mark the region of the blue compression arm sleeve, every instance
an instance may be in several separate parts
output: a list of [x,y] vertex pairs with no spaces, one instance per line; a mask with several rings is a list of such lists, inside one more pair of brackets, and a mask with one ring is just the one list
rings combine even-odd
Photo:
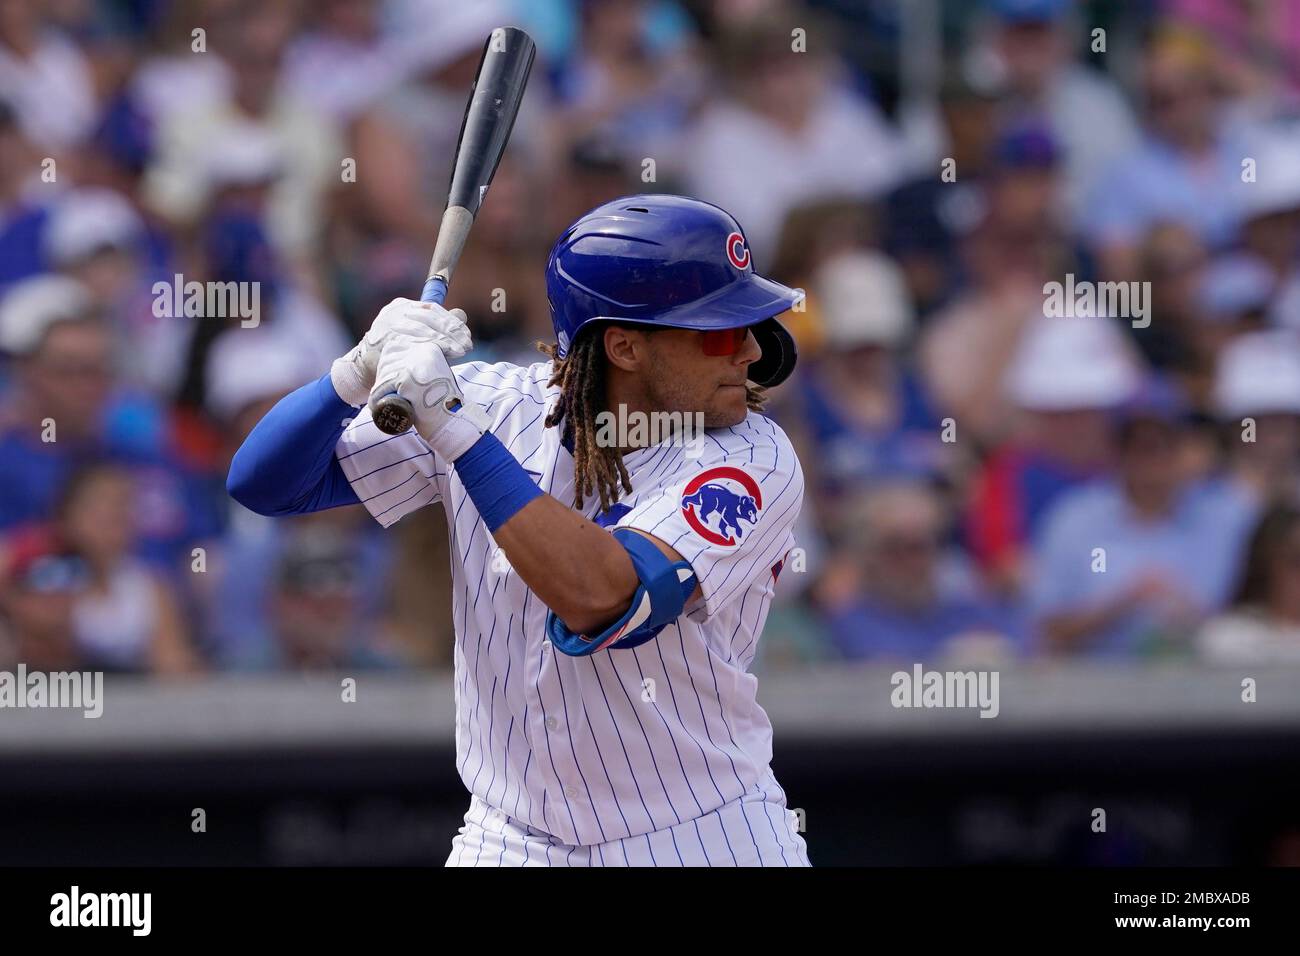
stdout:
[[242,505],[259,514],[277,516],[306,513],[360,502],[335,456],[335,446],[345,426],[343,420],[355,417],[358,410],[338,397],[327,374],[284,397],[252,430],[233,458],[227,481],[228,494]]

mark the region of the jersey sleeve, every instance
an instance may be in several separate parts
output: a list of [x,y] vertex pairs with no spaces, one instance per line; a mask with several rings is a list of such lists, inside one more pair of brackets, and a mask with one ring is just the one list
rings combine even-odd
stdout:
[[368,408],[362,408],[349,426],[345,428],[335,447],[335,455],[342,470],[361,503],[382,526],[389,527],[410,512],[442,499],[448,467],[413,429],[395,437],[384,434],[374,423]]
[[[342,471],[362,504],[379,523],[387,528],[412,511],[447,498],[450,467],[413,429],[397,437],[383,434],[374,423],[369,408],[362,408],[337,442],[335,454]],[[505,362],[491,363],[476,361],[451,366],[466,399],[479,405],[491,423],[490,430],[514,453],[517,440],[539,421],[545,409],[549,365],[543,362],[524,367]]]
[[687,609],[687,616],[696,621],[706,620],[726,607],[761,577],[774,577],[794,542],[793,528],[803,502],[804,479],[797,457],[785,434],[771,421],[760,418],[761,425],[745,431],[727,430],[697,460],[683,456],[676,470],[618,521],[618,525],[651,534],[674,548],[690,565],[699,582],[703,599]]

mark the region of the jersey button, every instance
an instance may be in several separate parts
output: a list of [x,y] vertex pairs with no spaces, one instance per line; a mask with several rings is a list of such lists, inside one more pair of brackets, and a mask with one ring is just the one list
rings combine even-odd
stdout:
[[543,652],[550,652],[552,647],[552,643],[549,639],[543,641],[541,645]]
[[554,731],[558,728],[559,722],[555,716],[548,716],[545,721],[546,726],[549,730]]
[[570,786],[565,788],[565,793],[568,798],[573,799],[578,797],[578,790],[575,786]]

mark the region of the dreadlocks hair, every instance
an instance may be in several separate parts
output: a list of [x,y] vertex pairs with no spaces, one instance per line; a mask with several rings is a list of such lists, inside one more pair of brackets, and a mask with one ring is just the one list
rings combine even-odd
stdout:
[[[597,415],[606,409],[606,367],[603,330],[608,323],[593,323],[578,334],[564,357],[559,357],[559,343],[536,342],[536,348],[551,359],[554,373],[548,384],[560,386],[560,396],[545,418],[545,427],[563,426],[562,438],[572,445],[575,464],[574,508],[582,511],[586,497],[594,492],[599,495],[603,513],[625,493],[631,493],[633,489],[628,471],[623,461],[623,448],[597,442]],[[763,388],[747,383],[747,406],[751,411],[762,411],[766,401]],[[659,329],[636,326],[640,331],[653,332]]]

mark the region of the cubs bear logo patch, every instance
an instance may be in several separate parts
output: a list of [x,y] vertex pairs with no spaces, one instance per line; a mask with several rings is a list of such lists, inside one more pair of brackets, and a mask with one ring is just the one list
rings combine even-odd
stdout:
[[703,471],[690,480],[683,489],[680,505],[683,516],[690,527],[706,541],[724,547],[734,547],[748,530],[757,524],[762,508],[761,492],[758,482],[742,469],[730,466],[717,466]]

